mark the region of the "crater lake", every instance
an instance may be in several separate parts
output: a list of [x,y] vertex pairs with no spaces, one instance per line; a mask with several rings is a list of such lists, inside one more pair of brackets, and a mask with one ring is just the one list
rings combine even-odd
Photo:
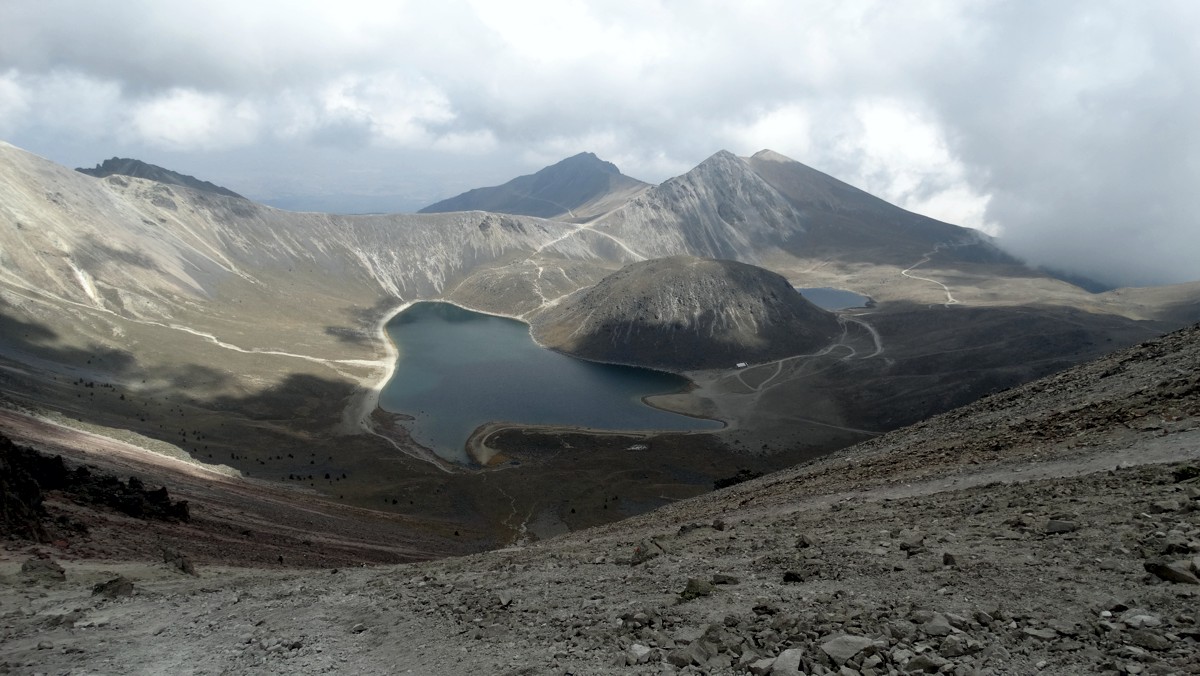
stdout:
[[414,440],[446,459],[462,463],[470,462],[464,446],[474,429],[487,422],[506,422],[527,425],[565,425],[607,430],[645,430],[678,431],[719,429],[722,422],[685,416],[645,405],[643,397],[682,391],[690,382],[681,376],[642,368],[589,362],[544,349],[532,340],[527,325],[517,320],[479,313],[441,302],[417,302],[390,319],[385,329],[399,352],[394,373],[380,393],[379,404],[386,411],[412,416],[413,420],[405,422]]

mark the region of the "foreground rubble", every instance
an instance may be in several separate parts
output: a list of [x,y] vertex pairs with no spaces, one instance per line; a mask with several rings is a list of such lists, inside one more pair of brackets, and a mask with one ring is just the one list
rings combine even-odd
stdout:
[[[1015,390],[827,458],[615,524],[542,542],[456,559],[389,567],[293,571],[198,567],[195,578],[161,564],[62,560],[63,577],[21,568],[32,548],[14,546],[0,566],[0,665],[11,673],[276,673],[283,672],[573,674],[637,673],[778,674],[1200,674],[1200,357],[1200,330],[1194,328]],[[100,587],[121,574],[126,582]]]

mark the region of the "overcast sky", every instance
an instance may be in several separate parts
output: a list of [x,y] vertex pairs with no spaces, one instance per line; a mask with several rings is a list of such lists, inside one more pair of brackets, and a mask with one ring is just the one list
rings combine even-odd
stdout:
[[468,188],[495,184],[588,149],[631,175],[654,183],[684,172],[721,148],[744,156],[768,147],[915,211],[996,234],[1017,255],[1122,285],[1200,280],[1200,1],[1122,2],[822,1],[575,1],[303,2],[296,0],[5,0],[0,3],[0,138],[63,164],[88,167],[110,156],[132,156],[225,185],[255,199],[348,205],[345,195],[362,195],[362,211],[384,204],[410,210]]

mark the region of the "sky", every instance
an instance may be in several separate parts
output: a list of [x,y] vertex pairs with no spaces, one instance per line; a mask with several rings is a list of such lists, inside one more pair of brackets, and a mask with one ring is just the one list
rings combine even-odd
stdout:
[[913,211],[994,234],[1002,246],[1029,261],[1123,286],[1200,280],[1200,1],[793,0],[479,1],[125,0],[0,0],[0,138],[66,166],[91,166],[111,156],[133,157],[218,183],[254,199],[285,207],[349,211],[412,210],[470,188],[497,184],[586,150],[618,165],[624,173],[653,183],[683,173],[722,148],[743,156],[770,148]]

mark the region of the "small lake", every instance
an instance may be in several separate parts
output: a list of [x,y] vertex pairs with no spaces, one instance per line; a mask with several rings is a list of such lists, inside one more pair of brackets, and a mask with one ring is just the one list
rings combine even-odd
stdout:
[[834,311],[851,308],[866,307],[870,301],[870,298],[851,291],[827,287],[816,287],[814,288],[796,288],[808,301],[825,310]]
[[681,391],[689,382],[683,377],[641,368],[601,364],[576,359],[542,348],[532,341],[527,325],[515,320],[469,311],[444,302],[417,302],[391,319],[385,328],[400,352],[395,372],[380,394],[379,404],[382,409],[415,417],[406,424],[415,440],[449,461],[470,462],[464,447],[469,435],[481,424],[500,421],[527,424],[567,425],[614,430],[652,430],[675,431],[719,429],[721,422],[693,418],[649,407],[640,400],[646,396]]

